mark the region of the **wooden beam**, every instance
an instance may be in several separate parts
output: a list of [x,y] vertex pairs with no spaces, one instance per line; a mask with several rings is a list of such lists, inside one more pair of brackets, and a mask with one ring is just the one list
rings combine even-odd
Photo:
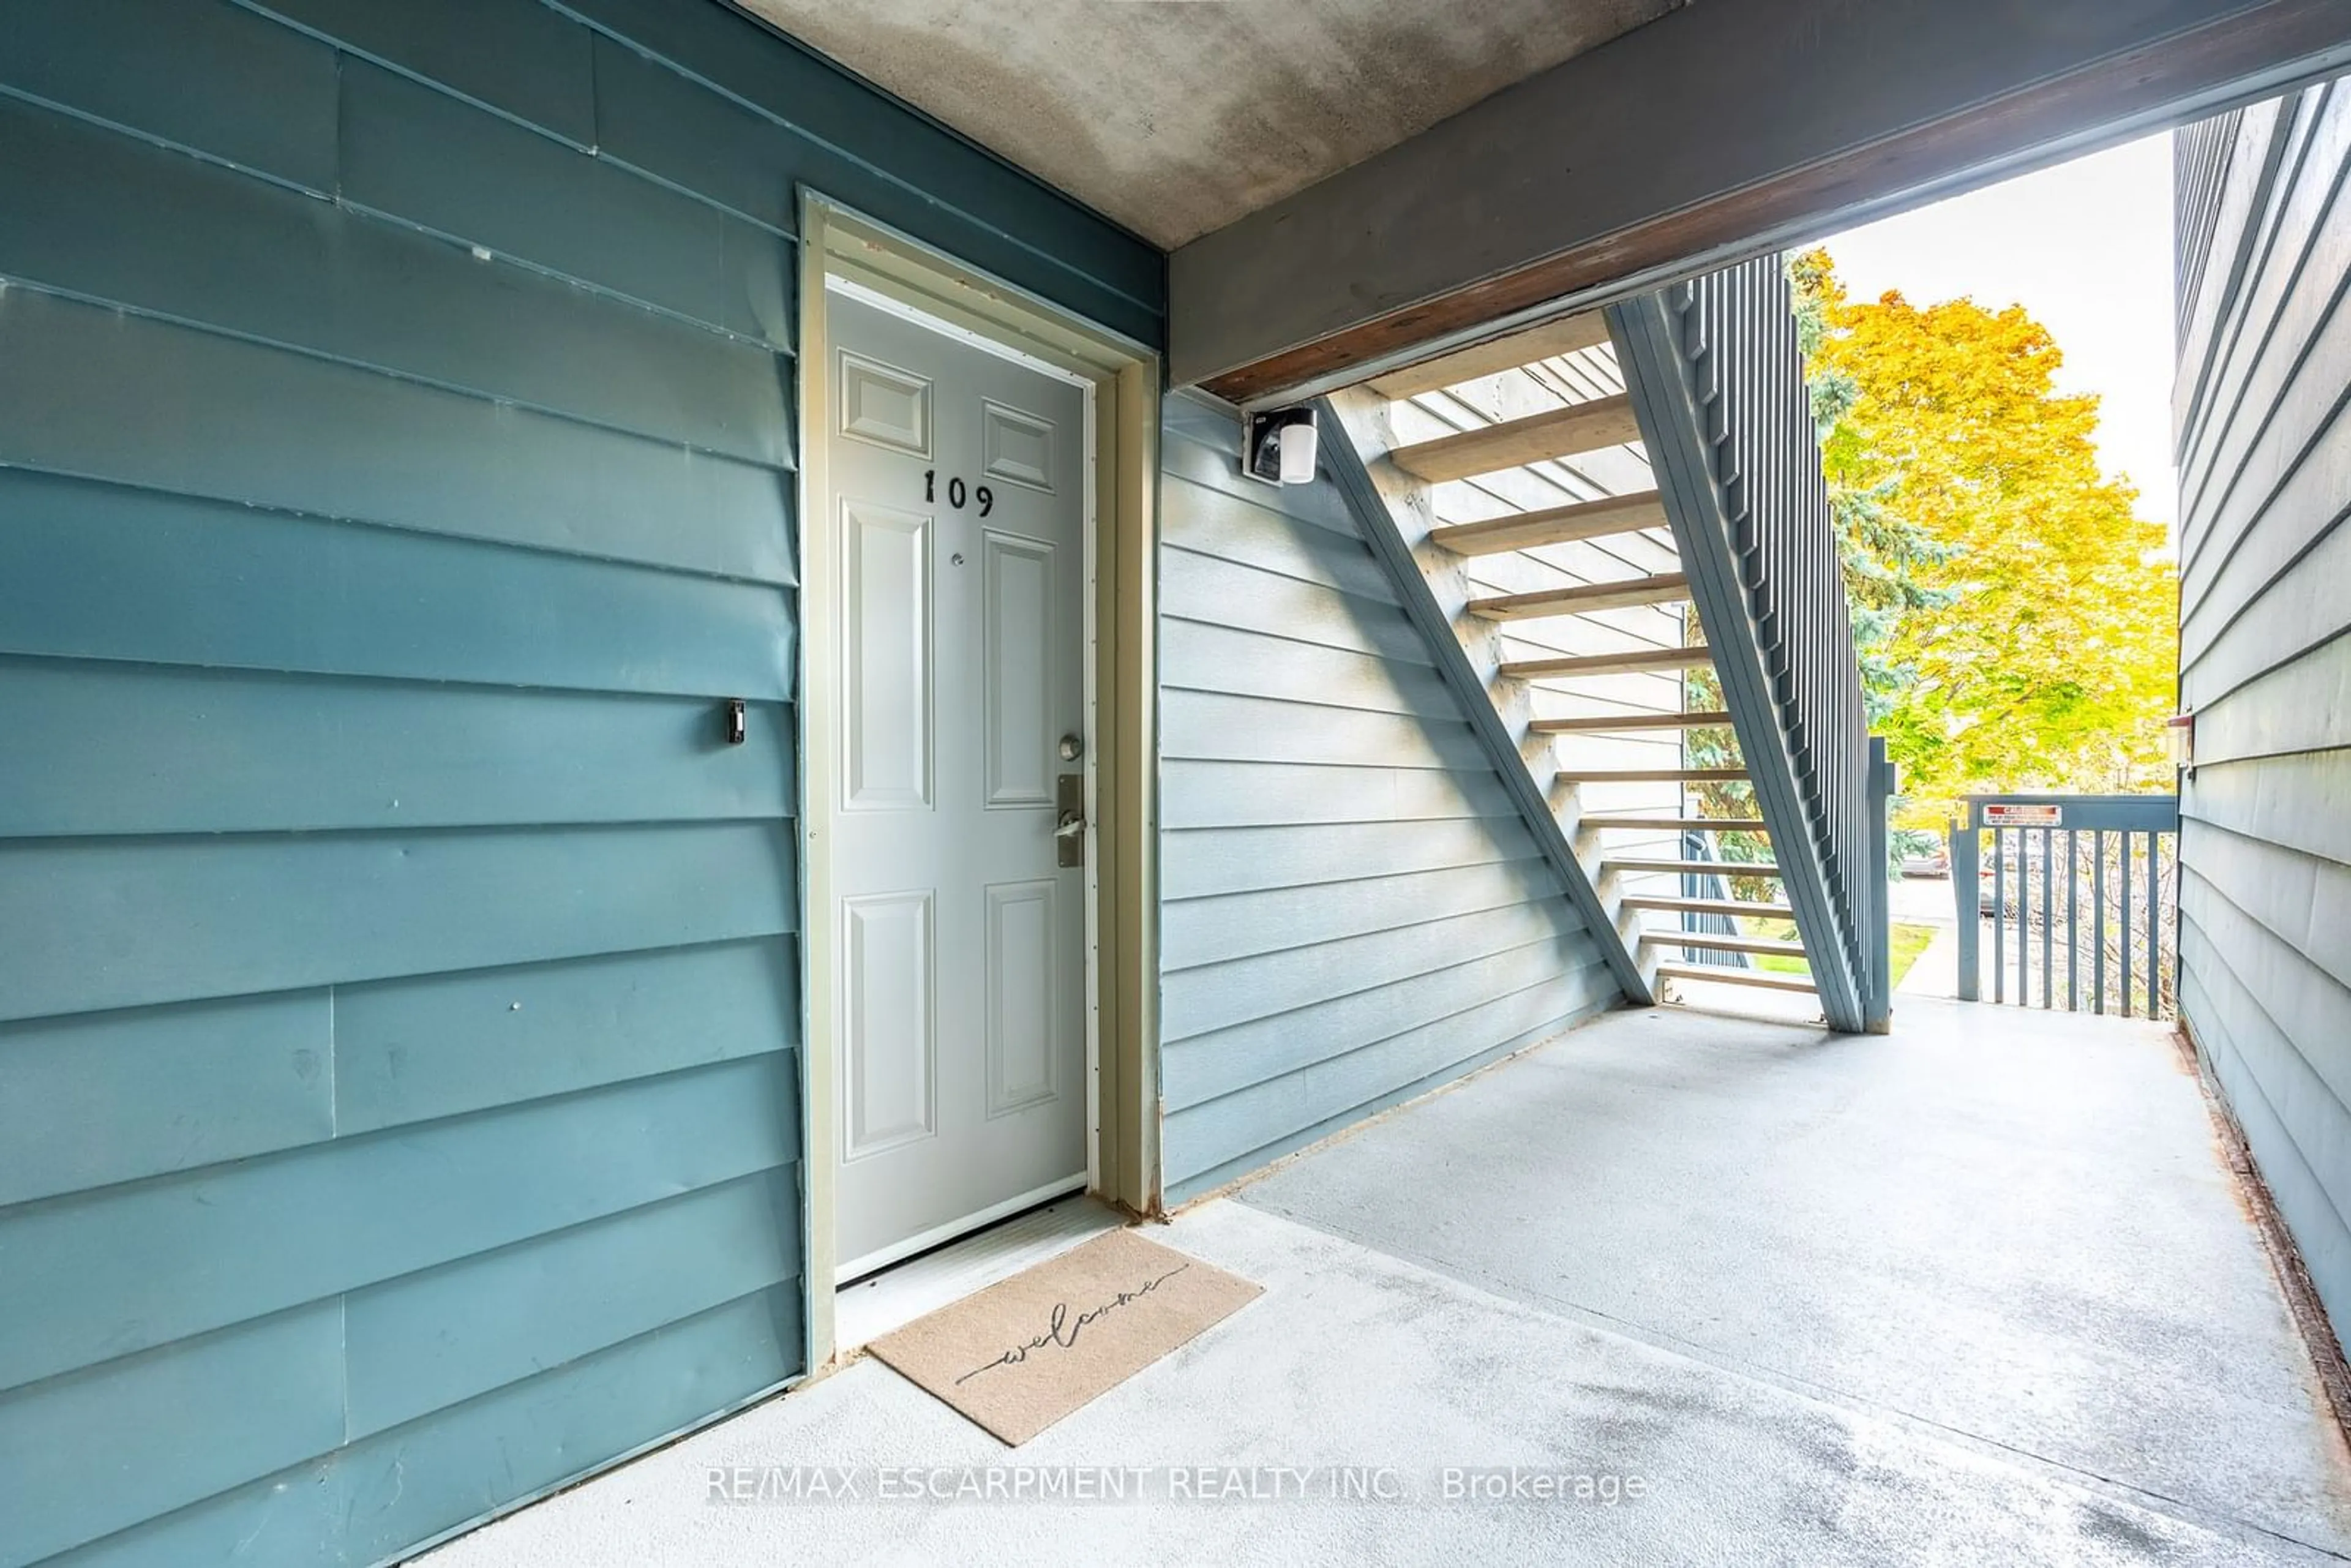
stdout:
[[1392,400],[1400,400],[1608,342],[1609,335],[1604,314],[1591,310],[1471,346],[1374,379],[1368,384],[1371,390]]
[[1703,645],[1681,648],[1645,649],[1608,654],[1568,656],[1502,662],[1497,673],[1510,679],[1535,680],[1652,672],[1712,665],[1712,652]]
[[1660,977],[1692,981],[1729,984],[1782,992],[1813,994],[1816,988],[1811,978],[1773,971],[1678,963],[1660,963],[1656,972]]
[[1170,379],[1245,404],[1353,382],[1508,321],[1625,296],[1657,282],[1761,254],[2282,91],[2351,66],[2351,33],[2341,0],[1998,0],[1989,9],[1949,0],[1740,0],[1740,5],[1685,6],[1503,90],[1410,139],[1177,249],[1170,258]]
[[1439,526],[1429,530],[1429,542],[1458,555],[1478,556],[1587,540],[1670,526],[1656,491],[1646,491],[1463,524]]
[[1712,915],[1792,920],[1792,908],[1783,904],[1726,900],[1715,900],[1629,894],[1621,899],[1623,907],[1640,910]]
[[1426,481],[1441,482],[1516,467],[1532,462],[1570,456],[1639,440],[1639,427],[1628,396],[1619,393],[1394,449],[1386,456],[1395,465]]
[[1600,814],[1580,817],[1575,825],[1580,829],[1601,830],[1658,830],[1734,831],[1766,831],[1768,825],[1761,819],[1721,819],[1676,816],[1650,817],[1629,814]]
[[1677,572],[1621,581],[1597,583],[1468,600],[1466,611],[1482,619],[1501,622],[1576,615],[1608,610],[1680,601],[1690,597],[1687,579]]
[[1730,724],[1730,715],[1721,711],[1693,711],[1674,713],[1655,713],[1559,718],[1540,718],[1530,721],[1531,731],[1544,734],[1614,733],[1715,727]]
[[1690,931],[1658,930],[1644,928],[1640,939],[1645,946],[1695,948],[1705,950],[1796,957],[1805,957],[1805,950],[1800,942],[1786,941]]

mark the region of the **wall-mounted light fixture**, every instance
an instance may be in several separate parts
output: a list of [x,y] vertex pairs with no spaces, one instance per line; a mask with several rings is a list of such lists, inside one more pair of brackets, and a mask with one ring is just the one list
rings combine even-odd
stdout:
[[2175,767],[2193,769],[2194,764],[2194,716],[2192,713],[2175,716],[2167,722],[2166,731],[2169,758]]
[[1319,434],[1314,409],[1304,405],[1294,406],[1249,413],[1246,416],[1244,472],[1249,476],[1272,485],[1301,485],[1311,483],[1315,478]]

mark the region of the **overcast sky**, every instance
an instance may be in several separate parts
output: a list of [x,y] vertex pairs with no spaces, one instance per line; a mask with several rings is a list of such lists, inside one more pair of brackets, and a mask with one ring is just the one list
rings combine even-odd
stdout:
[[1873,299],[1891,288],[1921,304],[1968,295],[1992,310],[2018,301],[2053,333],[2065,358],[2057,380],[2061,391],[2095,392],[2102,397],[2099,444],[2104,466],[2138,486],[2140,516],[2171,525],[2177,511],[2168,423],[2172,358],[2170,153],[2166,133],[1838,235],[1824,242],[1854,298]]

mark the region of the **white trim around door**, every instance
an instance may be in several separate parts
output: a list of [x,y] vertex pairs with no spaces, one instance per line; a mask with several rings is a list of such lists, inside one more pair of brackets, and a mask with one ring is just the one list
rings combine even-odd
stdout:
[[[809,1368],[819,1371],[834,1356],[833,1290],[844,1262],[862,1271],[944,1240],[1006,1206],[855,1260],[837,1257],[835,1219],[840,1157],[841,1024],[832,849],[823,830],[836,803],[838,640],[827,454],[832,395],[827,303],[836,291],[1084,389],[1086,404],[1084,632],[1086,815],[1085,898],[1087,1189],[1136,1213],[1157,1207],[1155,588],[1158,357],[811,193],[802,198],[799,366],[800,612],[799,700],[804,1040],[801,1108]],[[1010,1200],[1016,1208],[1055,1196],[1044,1190]]]

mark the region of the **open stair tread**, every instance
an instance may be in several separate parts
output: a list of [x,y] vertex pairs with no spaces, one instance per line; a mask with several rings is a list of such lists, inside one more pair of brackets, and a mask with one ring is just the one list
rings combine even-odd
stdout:
[[1550,545],[1584,541],[1668,527],[1668,519],[1656,491],[1608,497],[1468,523],[1440,526],[1430,530],[1429,542],[1454,553],[1468,556],[1494,554]]
[[1660,963],[1656,971],[1659,977],[1687,980],[1738,985],[1776,991],[1812,994],[1817,990],[1810,977],[1771,971],[1680,963]]
[[1502,662],[1498,667],[1498,674],[1506,678],[1527,680],[1562,679],[1712,666],[1712,653],[1703,645],[1685,648],[1646,649],[1594,655],[1575,655]]
[[1793,907],[1783,904],[1734,900],[1687,898],[1667,895],[1628,894],[1620,901],[1625,907],[1638,910],[1793,921]]
[[1641,434],[1629,397],[1622,392],[1395,448],[1388,454],[1389,461],[1402,470],[1430,482],[1445,482],[1516,467],[1533,462],[1563,458],[1638,441]]
[[1654,713],[1533,719],[1529,727],[1535,733],[1552,734],[1601,733],[1719,727],[1730,724],[1730,716],[1722,710],[1674,713]]
[[1703,932],[1645,929],[1640,939],[1646,946],[1675,947],[1802,958],[1807,956],[1802,942],[1740,936]]
[[1392,400],[1401,400],[1595,346],[1610,340],[1604,312],[1592,310],[1464,348],[1373,379],[1367,383],[1373,392]]
[[1623,873],[1672,873],[1697,875],[1750,876],[1778,879],[1781,875],[1780,868],[1772,862],[1746,862],[1725,861],[1635,857],[1632,858],[1606,858],[1601,862],[1604,872],[1612,870]]
[[1617,581],[1593,583],[1471,599],[1465,607],[1469,613],[1485,620],[1510,621],[1574,615],[1606,610],[1681,601],[1689,599],[1689,585],[1685,576],[1677,571]]
[[1733,782],[1749,779],[1749,773],[1744,768],[1696,768],[1591,769],[1562,770],[1555,776],[1560,784],[1653,782]]
[[[1381,550],[1389,567],[1413,579],[1405,601],[1451,659],[1439,667],[1466,701],[1542,850],[1562,870],[1620,984],[1634,996],[1681,978],[1813,992],[1836,1029],[1865,1027],[1869,981],[1856,972],[1840,869],[1852,856],[1854,779],[1882,791],[1883,768],[1865,755],[1818,752],[1819,714],[1852,705],[1792,665],[1788,622],[1837,628],[1833,528],[1808,478],[1819,455],[1803,411],[1802,367],[1784,310],[1741,314],[1740,289],[1784,287],[1773,266],[1761,264],[1619,303],[1573,327],[1563,319],[1437,354],[1334,398],[1351,434],[1351,493],[1389,516]],[[1604,340],[1614,345],[1622,382],[1550,375],[1539,361]],[[1756,835],[1720,850],[1765,857],[1748,862],[1711,858],[1708,833]],[[1797,909],[1827,946],[1809,960],[1794,928]],[[1658,960],[1758,958],[1769,973]],[[1782,539],[1776,509],[1811,530]],[[1695,670],[1718,677],[1693,689],[1681,676]],[[1539,785],[1550,810],[1535,812],[1528,784]],[[1688,923],[1715,931],[1644,930]],[[1697,747],[1736,730],[1739,743]]]

